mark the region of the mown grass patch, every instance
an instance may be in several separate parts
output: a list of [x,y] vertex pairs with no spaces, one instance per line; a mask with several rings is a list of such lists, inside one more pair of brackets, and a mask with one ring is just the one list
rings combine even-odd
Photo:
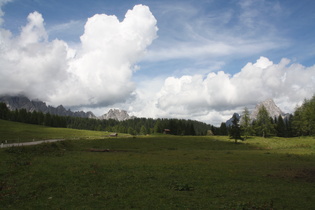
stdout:
[[[188,137],[158,136],[154,137],[105,139],[89,140],[74,140],[34,146],[10,148],[0,150],[0,203],[3,208],[22,209],[137,209],[286,209],[312,209],[315,201],[314,191],[315,183],[313,178],[315,156],[313,147],[294,147],[294,143],[299,146],[301,139],[290,139],[289,148],[283,148],[287,152],[282,151],[281,145],[288,146],[273,139],[265,140],[253,138],[239,144],[235,144],[226,137]],[[313,138],[302,139],[303,144],[313,144]],[[111,152],[91,152],[91,149],[106,150]]]

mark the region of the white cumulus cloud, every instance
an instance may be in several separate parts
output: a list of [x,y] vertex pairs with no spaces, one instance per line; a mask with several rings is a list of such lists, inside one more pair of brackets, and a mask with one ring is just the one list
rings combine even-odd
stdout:
[[146,49],[156,37],[157,29],[156,20],[147,6],[137,5],[127,12],[123,21],[119,21],[117,17],[104,14],[97,14],[87,20],[84,30],[84,34],[80,37],[81,42],[77,49],[71,49],[65,41],[59,40],[49,41],[42,15],[36,11],[28,15],[27,24],[21,28],[21,33],[17,36],[13,36],[10,31],[0,28],[0,94],[25,94],[32,98],[39,98],[49,102],[54,105],[62,104],[66,106],[86,106],[109,105],[126,100],[135,89],[135,85],[132,81],[132,76],[136,63],[144,56]]
[[315,91],[315,66],[307,67],[297,64],[291,64],[289,60],[284,58],[277,65],[265,57],[261,57],[254,63],[248,63],[236,75],[229,75],[222,71],[216,73],[212,72],[206,75],[188,75],[177,78],[175,77],[168,77],[155,97],[151,105],[155,105],[155,117],[165,117],[164,113],[168,113],[168,117],[191,118],[204,121],[218,125],[221,122],[226,120],[232,116],[233,112],[241,112],[245,106],[250,107],[268,98],[273,98],[280,108],[286,112],[293,112],[296,105],[301,102],[306,98],[311,98]]
[[56,87],[62,84],[67,78],[67,44],[59,40],[55,40],[51,42],[47,42],[47,35],[45,31],[42,15],[37,12],[33,12],[28,17],[28,22],[21,30],[21,34],[14,38],[9,30],[0,29],[0,94],[25,94],[33,98],[41,97],[43,99],[48,99],[48,96],[53,93]]

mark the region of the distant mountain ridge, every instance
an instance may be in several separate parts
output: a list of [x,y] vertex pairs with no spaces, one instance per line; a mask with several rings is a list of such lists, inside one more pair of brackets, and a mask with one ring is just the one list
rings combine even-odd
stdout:
[[65,116],[79,117],[86,118],[96,118],[96,116],[91,112],[76,111],[74,112],[69,109],[65,109],[62,105],[57,106],[59,107],[54,107],[49,105],[47,106],[45,102],[38,100],[30,100],[30,99],[26,97],[21,95],[19,96],[9,96],[5,95],[7,96],[0,96],[0,102],[6,103],[9,109],[12,110],[21,109],[25,109],[29,112],[37,111],[38,112],[49,113],[54,115]]
[[7,104],[8,108],[11,110],[22,109],[26,109],[26,111],[31,112],[35,111],[39,112],[48,113],[55,115],[64,116],[68,116],[85,118],[104,119],[112,119],[120,121],[136,118],[133,116],[129,116],[129,114],[124,110],[115,109],[111,109],[105,114],[99,117],[97,117],[90,111],[86,112],[82,111],[76,111],[74,112],[69,109],[65,109],[62,105],[57,106],[59,107],[54,107],[49,105],[47,106],[45,102],[38,100],[31,100],[28,98],[22,95],[16,96],[10,96],[6,95],[4,96],[0,96],[0,102]]

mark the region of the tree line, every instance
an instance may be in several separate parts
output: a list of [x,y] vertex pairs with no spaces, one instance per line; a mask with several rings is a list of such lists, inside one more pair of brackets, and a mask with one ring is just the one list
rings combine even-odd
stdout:
[[26,123],[55,127],[59,127],[103,131],[125,133],[133,135],[141,135],[166,132],[175,135],[228,135],[232,138],[236,139],[245,139],[249,136],[259,136],[266,137],[275,136],[284,137],[311,136],[315,135],[315,94],[310,100],[305,99],[302,105],[296,108],[293,114],[288,115],[284,118],[280,115],[277,117],[270,117],[265,107],[260,107],[256,120],[250,119],[250,114],[246,106],[239,120],[235,114],[232,118],[232,126],[227,127],[225,123],[221,123],[220,127],[216,127],[212,125],[193,120],[158,118],[160,119],[144,118],[136,118],[123,121],[119,121],[112,119],[105,120],[54,115],[35,111],[29,113],[24,109],[10,111],[5,103],[0,103],[0,119],[8,120]]
[[269,116],[267,109],[263,106],[260,107],[256,120],[250,119],[250,115],[248,110],[245,106],[241,119],[238,119],[236,115],[233,115],[232,120],[232,126],[227,127],[225,123],[221,124],[220,128],[217,129],[217,133],[221,135],[228,135],[235,140],[235,142],[239,139],[245,139],[249,136],[257,136],[268,137],[273,136],[284,137],[315,136],[315,95],[311,99],[307,100],[305,99],[301,106],[296,108],[293,115],[291,114],[284,118],[280,115],[273,118]]
[[44,113],[35,111],[29,112],[25,109],[17,109],[12,111],[8,109],[7,105],[4,103],[0,103],[0,119],[13,121],[25,123],[41,125],[53,127],[57,127],[103,131],[124,133],[128,133],[132,135],[136,135],[140,134],[143,135],[157,133],[164,133],[164,132],[175,135],[206,135],[209,131],[214,130],[214,126],[201,122],[193,120],[177,119],[167,119],[161,118],[157,119],[147,118],[136,118],[123,121],[119,121],[112,119],[103,120],[97,119],[65,116],[53,115],[49,113]]

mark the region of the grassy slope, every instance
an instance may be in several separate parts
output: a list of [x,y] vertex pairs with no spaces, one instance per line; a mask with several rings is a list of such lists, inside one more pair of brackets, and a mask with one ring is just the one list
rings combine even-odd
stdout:
[[[312,209],[315,202],[314,192],[315,188],[315,153],[314,138],[272,139],[253,138],[241,144],[235,144],[224,137],[181,137],[160,136],[130,139],[125,138],[86,141],[82,140],[60,142],[29,147],[13,148],[0,150],[0,185],[0,203],[4,208],[21,209],[136,209],[276,209]],[[99,149],[110,149],[111,152],[89,152],[90,148]]]
[[35,125],[21,123],[2,120],[0,120],[0,143],[5,140],[9,143],[22,142],[26,142],[35,140],[52,139],[74,139],[83,138],[88,139],[88,138],[92,139],[96,139],[103,138],[109,134],[108,132],[80,130],[75,129],[57,128]]

